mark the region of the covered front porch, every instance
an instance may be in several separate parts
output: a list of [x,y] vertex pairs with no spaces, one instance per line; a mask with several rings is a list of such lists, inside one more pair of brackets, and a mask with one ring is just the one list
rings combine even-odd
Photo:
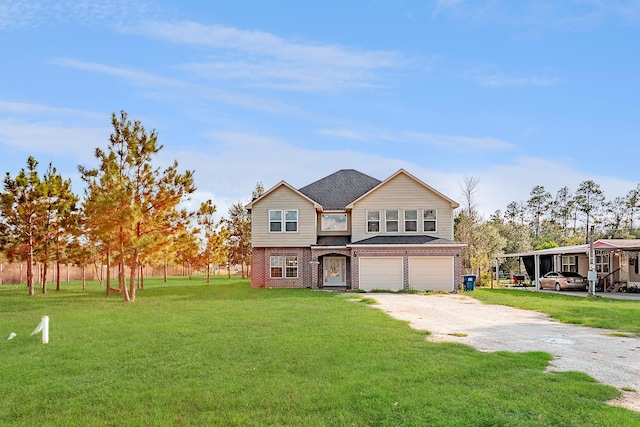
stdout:
[[312,271],[312,289],[351,290],[351,249],[344,247],[312,247],[312,259],[311,263]]

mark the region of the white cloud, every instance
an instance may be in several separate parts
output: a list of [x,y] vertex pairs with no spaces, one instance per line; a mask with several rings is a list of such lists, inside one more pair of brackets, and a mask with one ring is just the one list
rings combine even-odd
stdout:
[[404,166],[406,162],[377,155],[347,150],[317,150],[299,147],[278,139],[249,134],[232,132],[213,132],[208,135],[212,142],[208,150],[190,151],[179,151],[165,150],[164,156],[178,159],[181,168],[196,170],[196,185],[204,190],[217,194],[223,193],[218,189],[224,189],[224,193],[239,199],[249,197],[257,182],[262,182],[267,189],[283,179],[295,187],[301,187],[340,169],[357,169],[380,179],[385,178]]
[[54,1],[46,0],[0,0],[0,30],[10,30],[31,27],[53,26],[62,24],[73,23],[84,25],[95,25],[99,22],[110,26],[112,22],[126,23],[138,21],[143,17],[147,19],[164,16],[164,7],[157,2],[150,2],[143,0],[58,0]]
[[378,84],[382,71],[395,69],[408,61],[399,53],[387,51],[371,51],[347,48],[339,45],[294,42],[263,31],[250,31],[218,25],[206,25],[187,21],[185,22],[149,22],[133,27],[121,28],[122,32],[132,32],[172,43],[210,49],[216,60],[212,62],[203,62],[183,64],[181,68],[206,78],[241,81],[245,85],[307,91],[330,90],[354,87],[366,87]]
[[217,25],[204,25],[194,22],[148,22],[133,29],[124,29],[179,44],[206,46],[213,48],[241,52],[245,54],[273,57],[285,61],[292,61],[320,65],[334,65],[352,68],[381,68],[395,66],[399,58],[396,53],[383,51],[364,51],[350,50],[340,46],[332,45],[318,45],[295,43],[262,31],[249,31]]
[[634,24],[640,23],[640,1],[632,0],[625,3],[620,4],[617,8],[616,13],[622,21]]
[[560,83],[560,79],[551,77],[518,77],[510,76],[500,73],[493,73],[495,74],[477,75],[470,77],[483,86],[495,87],[514,86],[539,86],[541,87],[552,86]]
[[608,201],[618,196],[622,196],[637,185],[636,182],[594,173],[590,171],[581,170],[572,165],[569,161],[555,161],[532,157],[525,157],[511,160],[508,164],[498,164],[492,167],[469,172],[469,174],[478,177],[480,181],[477,196],[479,208],[486,218],[498,209],[504,213],[506,206],[513,201],[526,203],[530,196],[529,193],[534,186],[541,185],[555,197],[558,190],[566,185],[572,193],[576,191],[580,183],[586,180],[592,180],[600,185]]
[[124,79],[132,84],[144,87],[150,87],[174,91],[178,91],[192,99],[197,98],[214,100],[228,104],[260,111],[281,114],[301,114],[302,112],[296,108],[274,100],[241,94],[213,87],[194,84],[180,80],[161,76],[151,73],[128,68],[116,67],[98,63],[87,62],[66,58],[58,58],[52,61],[56,65],[110,75]]
[[432,14],[432,17],[436,17],[442,12],[447,9],[453,8],[464,2],[466,0],[438,0],[435,8]]
[[360,132],[348,129],[340,128],[342,129],[322,129],[317,131],[317,133],[323,135],[343,139],[355,140],[360,141],[364,141],[369,139],[366,135]]
[[91,119],[104,120],[104,115],[86,111],[61,107],[57,107],[40,104],[34,104],[22,102],[13,102],[0,100],[0,112],[23,115],[36,115],[45,114],[49,116],[54,115],[72,116],[76,117],[79,116]]
[[481,26],[498,24],[514,28],[520,35],[534,32],[538,38],[540,30],[566,31],[587,30],[603,25],[609,17],[632,24],[640,22],[640,3],[636,0],[576,0],[568,2],[545,0],[529,0],[523,1],[501,0],[476,0],[472,1],[458,0],[438,0],[432,13],[433,18],[445,17],[454,21]]
[[[348,149],[336,149],[330,150],[302,148],[279,139],[243,133],[225,132],[215,132],[208,135],[212,142],[208,150],[193,151],[164,149],[162,155],[169,159],[178,159],[181,169],[196,170],[195,179],[198,190],[194,196],[198,200],[206,200],[205,196],[197,195],[201,192],[214,196],[213,202],[219,206],[229,206],[237,201],[248,202],[249,197],[257,182],[262,182],[267,190],[282,180],[286,181],[296,189],[309,184],[340,169],[354,169],[381,180],[386,179],[402,167],[432,187],[455,200],[459,199],[459,184],[465,175],[456,171],[444,172],[431,169],[414,162]],[[170,140],[165,147],[171,145]]]
[[92,128],[66,127],[56,122],[28,122],[21,119],[9,118],[0,118],[0,144],[20,150],[37,157],[37,154],[51,154],[57,156],[73,157],[78,160],[85,160],[92,159],[95,147],[102,146],[109,136],[109,128]]
[[506,150],[513,149],[514,145],[508,142],[496,138],[488,137],[472,137],[462,136],[440,135],[416,132],[406,132],[405,135],[408,140],[418,143],[423,143],[436,146],[454,150]]

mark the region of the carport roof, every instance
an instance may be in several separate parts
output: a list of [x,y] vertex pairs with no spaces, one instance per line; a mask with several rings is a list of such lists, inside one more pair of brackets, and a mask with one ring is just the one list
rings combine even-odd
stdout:
[[553,248],[545,249],[534,251],[518,253],[514,253],[497,255],[496,258],[521,257],[525,256],[544,255],[555,255],[570,254],[589,253],[589,244],[584,244],[582,245],[568,246]]
[[[581,244],[583,245],[567,246],[540,250],[527,252],[496,255],[496,258],[502,258],[517,257],[541,255],[552,255],[575,254],[589,254],[589,244]],[[640,239],[600,239],[594,242],[594,249],[609,249],[632,250],[640,250]]]
[[593,244],[596,249],[611,249],[632,250],[636,250],[640,249],[640,239],[600,239]]

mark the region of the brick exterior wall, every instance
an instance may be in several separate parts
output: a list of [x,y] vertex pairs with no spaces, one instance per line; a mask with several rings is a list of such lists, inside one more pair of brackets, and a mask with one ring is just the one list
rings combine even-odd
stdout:
[[254,247],[252,250],[251,283],[252,288],[264,288],[266,283],[265,278],[265,274],[269,275],[268,274],[268,270],[264,263],[264,248],[258,248]]
[[[451,256],[454,260],[454,282],[456,290],[461,289],[463,284],[463,272],[461,256],[462,248],[440,247],[410,247],[370,248],[364,247],[337,249],[307,248],[253,248],[251,286],[255,288],[268,287],[291,288],[303,288],[322,289],[322,261],[325,256],[340,255],[347,257],[347,274],[346,283],[348,289],[359,289],[359,264],[357,258],[361,256],[370,257],[383,257],[394,256],[403,258],[404,281],[403,288],[409,290],[409,257],[420,256]],[[294,279],[286,278],[270,278],[270,256],[298,256],[298,278]]]
[[[311,287],[312,282],[310,265],[311,259],[311,248],[256,248],[254,247],[252,251],[252,267],[251,286],[255,288],[300,288]],[[298,278],[270,278],[270,256],[298,256]]]

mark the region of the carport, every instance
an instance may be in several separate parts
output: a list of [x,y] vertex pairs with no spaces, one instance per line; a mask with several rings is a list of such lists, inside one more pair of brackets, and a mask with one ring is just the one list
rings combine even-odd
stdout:
[[[636,292],[640,291],[640,239],[600,239],[593,243],[594,254],[593,265],[597,274],[597,278],[605,292],[619,292],[629,291]],[[538,278],[550,271],[573,271],[587,277],[591,263],[589,243],[581,245],[560,247],[520,253],[503,254],[496,256],[496,272],[500,271],[500,266],[507,258],[520,258],[528,275],[535,286],[536,290],[540,290]]]
[[536,290],[540,290],[538,279],[543,275],[551,271],[575,271],[582,275],[587,276],[589,268],[589,244],[560,247],[528,252],[496,255],[496,272],[498,272],[501,264],[508,258],[520,258],[528,275],[535,286]]

